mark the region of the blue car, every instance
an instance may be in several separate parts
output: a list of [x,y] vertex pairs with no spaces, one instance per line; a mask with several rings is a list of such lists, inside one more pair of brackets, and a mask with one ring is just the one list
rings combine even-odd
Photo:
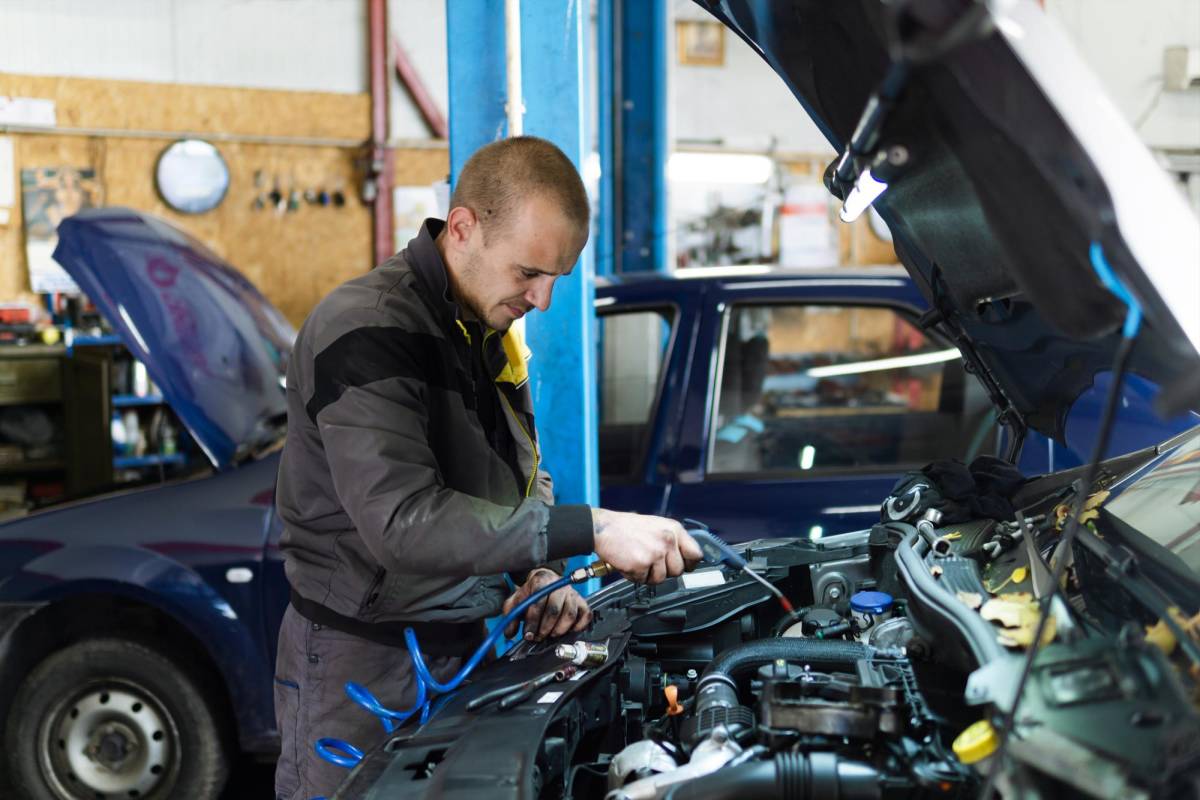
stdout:
[[[985,384],[969,374],[955,344],[924,328],[929,307],[907,273],[898,268],[811,270],[697,268],[681,270],[670,276],[624,276],[597,287],[601,505],[704,522],[732,542],[778,537],[820,538],[824,534],[866,528],[879,519],[879,503],[903,473],[939,459],[999,455],[1020,444],[1018,468],[1026,475],[1040,475],[1078,466],[1085,460],[1108,382],[1105,372],[1075,402],[1063,421],[1064,442],[1031,430],[1019,444],[1006,440]],[[1154,386],[1135,375],[1124,382],[1120,422],[1109,443],[1109,454],[1125,453],[1155,444],[1195,423],[1185,415],[1164,424],[1153,412]]]
[[[278,624],[288,601],[272,494],[286,419],[282,386],[294,331],[252,285],[194,239],[150,216],[120,208],[86,211],[62,223],[57,258],[96,304],[151,377],[207,458],[207,467],[181,480],[64,505],[0,526],[0,701],[8,776],[22,796],[41,798],[144,797],[217,797],[237,752],[268,753],[277,747],[271,685]],[[987,390],[964,372],[954,345],[920,330],[926,305],[909,277],[900,269],[730,273],[719,270],[684,271],[672,277],[630,277],[597,287],[602,502],[607,507],[697,518],[735,541],[772,535],[814,538],[867,525],[878,517],[878,503],[902,471],[938,458],[1003,450]],[[1116,450],[1168,437],[1133,386]],[[1077,450],[1030,435],[1020,465],[1029,474],[1078,464]]]
[[218,797],[237,751],[269,752],[277,748],[271,687],[276,632],[288,598],[273,513],[273,491],[287,417],[282,384],[295,331],[249,282],[196,241],[167,223],[126,209],[88,211],[61,223],[56,257],[82,287],[147,371],[208,462],[206,468],[165,484],[64,504],[0,526],[0,719],[5,719],[6,778],[19,798]]

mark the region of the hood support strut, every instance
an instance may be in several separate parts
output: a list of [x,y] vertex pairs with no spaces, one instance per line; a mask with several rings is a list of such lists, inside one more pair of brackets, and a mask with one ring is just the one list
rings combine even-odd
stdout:
[[976,376],[980,380],[994,407],[998,410],[997,423],[1009,429],[1009,440],[1003,458],[1014,465],[1019,459],[1026,435],[1028,426],[1024,417],[1013,405],[992,373],[977,353],[971,339],[954,320],[953,312],[948,310],[944,300],[945,294],[942,284],[941,267],[933,262],[930,271],[930,278],[927,286],[932,308],[919,318],[918,323],[922,330],[936,330],[953,341],[962,356],[967,372]]

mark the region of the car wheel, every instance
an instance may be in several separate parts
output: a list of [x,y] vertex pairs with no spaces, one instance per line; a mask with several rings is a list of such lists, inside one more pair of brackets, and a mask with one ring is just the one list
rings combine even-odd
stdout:
[[154,800],[185,796],[200,799],[217,798],[228,775],[230,759],[218,720],[193,677],[160,652],[136,642],[119,639],[97,639],[78,642],[46,658],[22,681],[4,731],[10,777],[19,795],[34,800],[98,800],[102,798],[138,798]]

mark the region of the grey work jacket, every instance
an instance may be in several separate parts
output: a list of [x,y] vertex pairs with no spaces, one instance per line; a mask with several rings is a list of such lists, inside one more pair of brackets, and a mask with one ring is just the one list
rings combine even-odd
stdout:
[[[448,289],[446,269],[433,241],[445,223],[430,219],[404,251],[367,274],[341,285],[319,303],[301,328],[287,373],[288,433],[280,464],[276,503],[285,528],[281,541],[287,576],[295,596],[357,623],[472,622],[497,613],[507,592],[502,572],[519,572],[592,549],[591,510],[586,506],[554,506],[550,477],[541,469],[526,371],[528,352],[516,332],[483,332],[482,356],[493,376],[498,412],[491,417],[505,420],[507,431],[484,431],[476,405],[490,396],[473,380],[472,341]],[[498,433],[512,437],[516,459],[504,459],[494,445]]]

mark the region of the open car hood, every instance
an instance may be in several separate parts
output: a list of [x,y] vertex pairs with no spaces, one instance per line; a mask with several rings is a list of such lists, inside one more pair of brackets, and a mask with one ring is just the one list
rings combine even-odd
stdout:
[[296,331],[246,278],[192,237],[154,216],[122,208],[89,209],[64,220],[58,228],[59,243],[53,255],[101,311],[132,353],[144,363],[152,380],[216,468],[227,467],[243,454],[273,437],[287,413],[283,380]]
[[[982,3],[969,0],[696,0],[753,47],[782,78],[839,154],[844,153],[871,99],[883,95],[878,136],[851,162],[861,166],[897,146],[906,157],[899,168],[889,164],[888,188],[873,204],[891,228],[899,257],[937,311],[927,321],[952,335],[990,389],[1001,412],[1063,442],[1069,406],[1113,361],[1127,307],[1103,286],[1092,263],[1095,246],[1144,308],[1145,318],[1129,369],[1157,383],[1174,411],[1195,406],[1200,379],[1200,223],[1053,21],[1032,1]],[[827,175],[827,185],[841,198],[848,189]]]

